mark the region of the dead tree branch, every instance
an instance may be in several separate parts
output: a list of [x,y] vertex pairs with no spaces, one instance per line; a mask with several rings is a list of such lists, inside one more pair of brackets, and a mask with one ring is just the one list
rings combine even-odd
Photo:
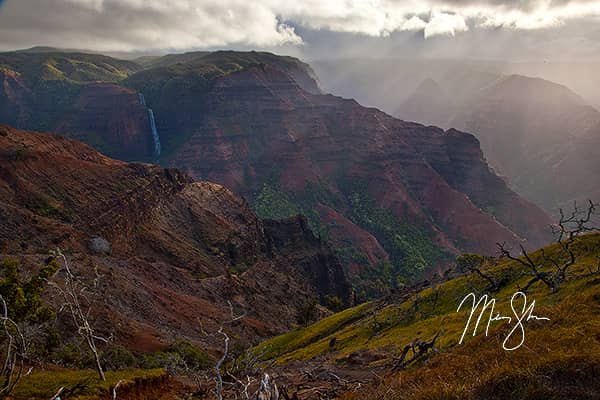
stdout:
[[485,261],[485,259],[483,256],[476,254],[471,254],[467,253],[459,256],[456,260],[456,268],[463,272],[469,272],[475,274],[484,280],[488,282],[488,287],[484,290],[491,292],[495,292],[499,290],[500,286],[497,280],[491,275],[487,273],[483,272],[481,268]]
[[60,387],[56,393],[50,400],[55,400],[60,399],[60,396],[64,390],[65,389],[64,386],[62,387]]
[[117,390],[121,384],[122,384],[123,380],[119,380],[115,385],[112,390],[112,400],[117,400]]
[[[416,338],[410,343],[405,346],[399,358],[395,363],[393,367],[394,370],[402,369],[408,366],[421,357],[425,355],[431,351],[437,351],[435,344],[436,341],[442,332],[440,331],[435,334],[433,338],[428,341],[424,341],[419,338]],[[409,351],[412,351],[412,356],[408,359],[405,358],[408,356]]]
[[8,396],[23,376],[24,364],[24,360],[27,349],[27,343],[24,336],[16,322],[9,317],[8,308],[3,296],[0,295],[0,299],[1,311],[0,318],[6,342],[5,351],[4,349],[5,357],[0,375],[5,379],[0,390],[0,395],[4,396]]
[[[103,368],[100,359],[100,355],[96,343],[98,340],[107,344],[108,340],[97,335],[90,321],[91,305],[85,294],[88,288],[71,272],[67,258],[59,248],[51,254],[62,260],[65,276],[63,287],[53,282],[50,284],[58,290],[64,302],[60,310],[67,309],[77,329],[78,334],[82,337],[94,359],[95,363],[95,368],[102,382],[106,380]],[[98,275],[93,283],[97,286],[98,280]]]
[[222,335],[224,340],[223,350],[223,354],[221,358],[217,362],[214,367],[215,371],[216,381],[216,392],[218,400],[223,400],[222,394],[223,386],[223,382],[221,374],[221,367],[228,355],[229,343],[230,337],[223,331],[223,327],[221,326],[218,332],[218,334]]
[[[568,271],[578,261],[573,247],[576,240],[583,234],[599,230],[592,226],[592,220],[597,211],[599,205],[590,201],[585,209],[580,209],[576,202],[571,213],[566,215],[560,208],[560,219],[552,228],[555,235],[558,252],[551,255],[544,249],[540,250],[540,256],[535,261],[532,255],[528,253],[522,244],[520,246],[521,256],[514,256],[506,244],[498,244],[500,255],[518,263],[525,267],[531,278],[520,291],[527,292],[533,284],[541,281],[554,292],[559,290],[562,283],[566,280]],[[551,269],[541,269],[550,265]]]
[[230,319],[222,323],[217,332],[213,334],[207,333],[202,326],[202,323],[199,321],[200,328],[204,335],[213,337],[217,335],[223,337],[223,354],[217,361],[214,366],[216,398],[219,400],[223,400],[223,377],[221,373],[221,369],[226,360],[229,355],[229,346],[230,338],[225,331],[225,326],[245,318],[245,314],[235,315],[233,306],[231,302],[227,300],[230,314]]
[[275,382],[270,379],[269,375],[265,373],[262,378],[256,399],[259,400],[279,400],[279,391],[277,386]]

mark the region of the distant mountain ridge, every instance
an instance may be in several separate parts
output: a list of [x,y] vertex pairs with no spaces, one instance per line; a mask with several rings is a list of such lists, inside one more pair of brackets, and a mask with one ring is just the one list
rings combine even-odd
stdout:
[[480,141],[486,158],[497,173],[505,177],[511,187],[526,198],[541,206],[550,213],[557,214],[559,207],[570,209],[574,203],[600,199],[600,181],[595,173],[600,166],[597,161],[600,154],[596,149],[600,143],[600,112],[567,87],[546,80],[518,75],[507,75],[479,88],[461,101],[440,96],[444,89],[440,87],[436,94],[421,88],[398,109],[397,115],[406,115],[423,123],[435,122],[447,127],[453,127],[473,133]]
[[483,150],[493,166],[507,178],[516,191],[553,213],[557,212],[558,207],[569,209],[575,201],[584,202],[589,199],[597,201],[600,197],[600,179],[595,171],[600,171],[600,112],[587,104],[582,98],[564,86],[537,78],[511,75],[482,90],[478,95],[464,105],[451,121],[450,125],[473,132],[481,141]]
[[402,119],[410,121],[416,121],[421,123],[444,127],[447,126],[448,121],[452,114],[454,105],[452,99],[440,85],[434,79],[428,78],[423,81],[398,109],[394,114]]

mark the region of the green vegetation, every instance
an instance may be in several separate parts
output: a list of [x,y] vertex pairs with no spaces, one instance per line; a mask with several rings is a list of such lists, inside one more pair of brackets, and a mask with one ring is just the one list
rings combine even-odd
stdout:
[[308,65],[297,59],[292,57],[275,55],[271,53],[250,51],[251,52],[225,51],[208,52],[202,51],[179,54],[170,54],[160,57],[142,57],[136,60],[136,63],[148,70],[157,70],[161,68],[170,68],[174,71],[179,72],[187,71],[195,69],[201,72],[212,71],[218,71],[219,76],[246,68],[253,65],[262,65],[266,64],[275,66],[288,71],[298,68],[307,70],[309,74],[314,74]]
[[368,266],[369,262],[368,258],[365,254],[355,247],[351,246],[345,247],[339,247],[335,249],[336,254],[340,259],[344,263],[356,263],[364,266]]
[[302,326],[306,326],[313,322],[315,322],[318,318],[318,314],[317,301],[308,301],[304,306],[299,309],[297,317],[297,323]]
[[185,364],[189,368],[193,370],[202,370],[211,367],[214,363],[212,359],[207,354],[190,343],[183,340],[179,340],[167,349],[166,353],[176,354]]
[[107,82],[119,82],[131,74],[143,68],[133,62],[121,60],[98,54],[50,52],[38,53],[16,52],[0,53],[0,68],[17,72],[29,85],[36,86],[51,81],[63,81],[69,83],[79,83],[100,81]]
[[46,322],[54,317],[54,313],[50,306],[49,306],[42,301],[42,294],[46,285],[47,279],[55,273],[59,267],[58,263],[54,260],[44,266],[35,274],[28,278],[23,278],[20,270],[18,261],[8,259],[0,263],[0,294],[6,303],[8,311],[8,317],[18,323],[22,322],[35,323]]
[[355,290],[358,301],[364,301],[370,299],[379,298],[388,293],[392,287],[403,286],[402,278],[397,276],[392,265],[389,261],[382,261],[374,267],[367,268],[359,273],[354,279]]
[[320,216],[315,207],[317,203],[328,204],[334,201],[324,185],[320,183],[310,182],[306,184],[304,190],[298,193],[283,192],[279,186],[279,178],[277,177],[268,182],[264,183],[261,190],[256,197],[254,204],[254,208],[258,216],[264,219],[283,219],[298,215],[304,215],[307,219],[311,230],[318,236],[325,240],[329,237],[328,228],[322,221]]
[[345,327],[350,325],[355,321],[360,318],[372,307],[371,303],[365,303],[356,307],[342,311],[330,317],[321,320],[307,327],[298,329],[266,341],[261,344],[254,349],[254,354],[262,354],[265,360],[276,359],[280,362],[286,361],[292,359],[287,356],[296,351],[300,352],[318,341],[324,342],[325,338]]
[[[214,360],[205,352],[187,341],[178,340],[163,351],[144,353],[134,352],[121,345],[110,343],[104,347],[101,355],[102,363],[108,371],[117,371],[127,369],[155,369],[168,367],[175,370],[186,369],[197,371],[206,369],[214,365]],[[94,367],[94,359],[83,345],[76,341],[61,338],[54,330],[54,336],[48,336],[55,342],[51,347],[55,350],[42,359],[56,363],[63,367],[73,369],[88,369]]]
[[67,219],[70,217],[70,213],[64,213],[62,205],[58,200],[46,194],[38,194],[34,195],[30,195],[26,200],[24,204],[27,208],[31,210],[37,214],[46,217],[61,217]]
[[[324,355],[343,365],[351,354],[373,352],[385,355],[386,359],[375,362],[392,365],[404,346],[417,338],[428,340],[438,332],[442,333],[435,345],[442,351],[431,356],[426,364],[417,361],[415,365],[391,375],[378,385],[369,387],[355,395],[349,393],[347,399],[372,398],[410,399],[547,398],[590,398],[581,395],[599,386],[590,385],[600,359],[600,322],[597,317],[600,312],[600,234],[589,234],[578,239],[573,246],[577,255],[577,262],[569,271],[569,277],[559,291],[555,292],[539,281],[527,292],[529,302],[536,300],[535,315],[549,317],[550,321],[526,322],[526,345],[512,352],[503,351],[502,343],[509,330],[505,323],[493,322],[489,337],[484,335],[485,324],[481,324],[475,338],[467,334],[464,345],[458,345],[466,320],[467,310],[455,311],[465,295],[472,292],[483,294],[490,283],[475,272],[419,291],[396,302],[393,297],[351,308],[309,326],[263,342],[254,351],[265,351],[264,359],[284,363],[294,360],[305,360]],[[499,259],[478,263],[478,268],[502,284],[493,296],[497,301],[496,310],[502,315],[512,315],[509,298],[531,278],[527,270],[515,260]],[[558,244],[533,253],[531,257],[549,271],[555,266],[545,260],[561,253]],[[574,379],[568,393],[558,375],[561,371]],[[331,352],[328,343],[334,336],[336,340],[335,352]]]
[[324,297],[324,301],[323,302],[326,307],[331,310],[336,312],[340,311],[344,308],[342,300],[337,296],[332,296],[328,295]]
[[375,235],[382,245],[390,255],[390,262],[384,262],[376,266],[370,265],[368,258],[361,250],[353,246],[335,247],[336,254],[344,264],[355,263],[364,267],[361,273],[353,278],[358,298],[365,299],[377,297],[393,288],[400,287],[411,281],[419,278],[430,267],[452,259],[450,255],[432,242],[433,233],[416,224],[400,220],[389,210],[380,208],[362,189],[360,185],[354,184],[347,199],[333,195],[324,182],[309,182],[301,192],[283,192],[279,186],[279,176],[273,173],[274,176],[264,183],[254,202],[254,207],[260,218],[281,219],[300,214],[305,215],[312,230],[326,241],[329,237],[329,228],[322,220],[316,209],[317,204],[323,204],[339,210],[348,210],[347,215],[352,222]]
[[255,204],[255,210],[258,216],[265,219],[283,219],[300,214],[302,213],[300,207],[291,201],[286,193],[284,193],[277,187],[271,184],[265,183],[257,197]]
[[28,151],[26,147],[24,146],[20,148],[18,148],[15,152],[15,160],[20,161],[22,161],[26,159]]
[[47,331],[47,324],[54,316],[53,310],[43,302],[41,297],[48,279],[58,270],[59,266],[54,260],[50,262],[29,278],[23,278],[17,261],[11,260],[4,260],[0,265],[0,313],[2,329],[0,333],[2,376],[0,391],[0,395],[4,397],[10,395],[18,384],[23,374],[25,363],[48,352],[49,348],[43,345],[52,346],[52,340],[46,338],[51,336]]
[[63,386],[68,392],[72,392],[68,397],[63,397],[75,400],[89,400],[101,398],[107,398],[110,394],[111,388],[115,386],[118,381],[122,380],[124,385],[139,380],[146,380],[161,377],[165,375],[164,369],[141,370],[133,369],[134,370],[110,371],[106,373],[106,381],[101,381],[97,376],[96,372],[92,370],[60,370],[34,371],[33,373],[23,378],[17,387],[13,396],[14,400],[33,400],[42,399],[46,400],[52,398],[58,391]]
[[477,254],[466,253],[457,257],[456,261],[456,265],[459,270],[463,272],[471,272],[475,269],[480,268],[485,261],[485,257]]
[[[353,222],[374,234],[390,255],[392,267],[392,279],[389,283],[392,288],[402,284],[404,280],[420,277],[427,268],[449,259],[449,255],[433,243],[432,239],[433,233],[427,231],[416,224],[400,220],[389,210],[380,208],[362,191],[354,191],[350,196],[351,213],[350,217]],[[399,277],[399,282],[395,281]]]

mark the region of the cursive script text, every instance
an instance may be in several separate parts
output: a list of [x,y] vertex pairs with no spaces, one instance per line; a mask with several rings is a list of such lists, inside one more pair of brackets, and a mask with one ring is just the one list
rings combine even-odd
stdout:
[[[512,351],[517,349],[522,346],[525,340],[525,329],[523,323],[532,320],[544,320],[549,321],[548,317],[539,317],[534,315],[535,299],[528,305],[526,294],[520,291],[513,294],[510,301],[513,316],[503,316],[499,312],[495,312],[496,298],[490,298],[487,294],[482,296],[478,300],[474,293],[470,293],[464,297],[458,307],[457,312],[459,312],[465,302],[471,300],[471,310],[459,342],[461,344],[472,323],[473,317],[479,313],[473,328],[473,336],[475,336],[478,328],[486,312],[489,311],[489,315],[485,329],[485,335],[488,336],[490,326],[493,321],[506,321],[512,327],[502,344],[503,348],[508,351]],[[513,337],[515,337],[512,342],[517,342],[517,344],[512,346],[508,345]],[[519,300],[522,300],[522,307],[518,307]]]

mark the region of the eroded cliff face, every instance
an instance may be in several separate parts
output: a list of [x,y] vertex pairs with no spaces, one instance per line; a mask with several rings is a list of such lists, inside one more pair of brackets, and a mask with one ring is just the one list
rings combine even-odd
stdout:
[[482,210],[496,219],[520,237],[529,239],[531,246],[548,242],[548,229],[551,222],[543,211],[514,192],[508,189],[506,183],[491,170],[486,162],[478,140],[473,135],[451,129],[444,133],[442,142],[443,152],[429,152],[426,157],[431,166],[446,180],[451,187],[467,195],[470,201]]
[[[95,271],[101,275],[102,307],[97,310],[104,321],[100,329],[115,330],[119,341],[141,350],[157,349],[179,337],[210,346],[212,339],[203,335],[201,329],[215,329],[230,317],[229,300],[238,313],[248,316],[231,328],[242,342],[290,330],[297,324],[297,317],[307,306],[328,296],[338,296],[344,304],[351,304],[352,292],[344,271],[332,251],[309,231],[303,219],[264,222],[257,217],[246,202],[221,185],[207,182],[194,182],[179,170],[113,160],[78,142],[47,134],[25,132],[0,125],[0,253],[3,257],[16,257],[31,269],[44,262],[49,250],[59,246],[67,254],[74,269],[91,280]],[[107,242],[111,249],[101,251],[90,243],[95,237]]]
[[31,93],[19,73],[10,69],[0,67],[0,117],[3,121],[7,121],[11,120],[17,123],[21,123],[27,119],[30,111],[27,104],[31,102]]
[[88,143],[104,153],[120,159],[144,161],[152,160],[152,137],[146,107],[140,104],[138,93],[115,83],[141,67],[129,62],[98,55],[74,53],[25,53],[13,52],[0,54],[0,122],[24,129],[50,131]]
[[[207,90],[179,117],[175,107],[162,111],[180,120],[190,113],[198,118],[194,124],[182,129],[187,132],[185,144],[172,149],[167,163],[182,169],[195,178],[219,182],[249,199],[258,210],[270,208],[261,202],[284,203],[291,215],[299,211],[308,213],[313,227],[321,225],[324,233],[339,248],[358,247],[360,254],[350,257],[353,273],[360,274],[366,268],[376,268],[390,259],[397,263],[414,250],[408,243],[415,236],[425,236],[435,247],[446,249],[448,253],[466,251],[494,254],[497,242],[522,243],[532,248],[549,241],[549,218],[544,212],[517,196],[488,167],[476,139],[471,135],[453,130],[447,131],[395,119],[375,109],[363,107],[354,101],[328,95],[312,94],[302,89],[290,75],[269,65],[255,65],[214,79]],[[430,257],[413,257],[431,265],[450,256]],[[351,223],[356,229],[339,230],[339,223]],[[377,215],[369,215],[368,207],[384,211]],[[194,94],[187,89],[180,95],[190,99]],[[362,268],[354,261],[362,257]],[[427,253],[428,249],[422,247],[416,252]],[[386,218],[394,223],[386,227]],[[165,90],[161,94],[168,97],[170,93]]]
[[[162,165],[179,168],[195,179],[216,182],[244,196],[261,217],[280,218],[303,214],[307,216],[311,229],[333,244],[345,267],[353,276],[368,281],[386,275],[387,286],[395,284],[395,275],[410,280],[452,260],[452,255],[462,251],[495,254],[497,242],[522,243],[531,248],[544,244],[550,239],[548,227],[551,221],[544,213],[512,192],[488,167],[476,139],[469,134],[401,121],[375,109],[363,107],[355,101],[321,93],[311,68],[294,58],[251,52],[214,52],[166,56],[144,70],[133,72],[129,66],[119,66],[126,77],[120,84],[84,82],[63,106],[77,111],[58,126],[61,132],[92,132],[78,137],[99,148],[104,145],[125,160],[152,158],[152,137],[143,108],[135,104],[137,95],[143,93],[156,118],[162,149],[159,161]],[[103,144],[94,143],[95,131]]]
[[[596,173],[598,169],[600,130],[600,112],[567,87],[544,79],[518,75],[490,75],[485,79],[478,79],[476,73],[468,79],[472,84],[469,90],[464,79],[445,79],[445,90],[427,79],[416,92],[395,114],[401,116],[413,115],[416,121],[464,130],[478,138],[487,161],[497,174],[504,177],[511,188],[522,197],[531,201],[552,215],[558,216],[560,207],[566,210],[572,209],[574,202],[582,203],[600,198],[600,182]],[[457,82],[461,82],[466,88],[449,102],[445,93],[456,93]],[[530,220],[522,220],[523,225],[531,224]]]
[[284,258],[300,269],[302,275],[315,285],[317,292],[322,300],[328,296],[335,296],[342,300],[347,298],[348,293],[352,293],[352,287],[347,279],[345,271],[340,261],[328,245],[314,235],[305,217],[297,216],[284,220],[264,220],[265,233],[269,241],[269,250],[274,254]]
[[33,91],[22,81],[9,75],[5,75],[4,91],[0,93],[1,121],[25,128],[45,130],[50,130],[61,135],[86,142],[106,154],[120,159],[137,160],[150,160],[153,146],[152,135],[149,122],[147,108],[140,103],[138,92],[112,83],[88,83],[73,86],[71,93],[64,93],[67,98],[64,104],[45,104],[43,92]]
[[83,86],[65,116],[58,119],[56,127],[52,131],[68,137],[92,144],[95,148],[112,157],[125,160],[151,160],[153,142],[147,107],[140,102],[139,94],[135,91],[112,83],[91,83]]

